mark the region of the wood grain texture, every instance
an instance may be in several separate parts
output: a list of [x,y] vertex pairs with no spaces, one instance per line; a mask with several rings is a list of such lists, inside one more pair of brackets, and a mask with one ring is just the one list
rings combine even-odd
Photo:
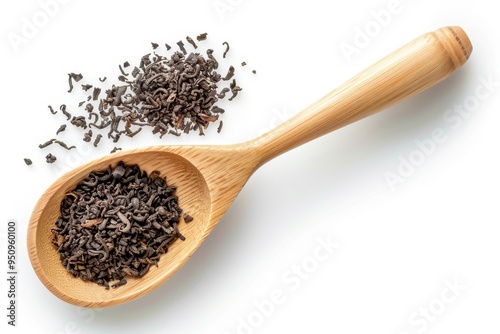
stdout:
[[[458,27],[445,27],[433,32],[425,34],[373,65],[280,126],[258,138],[241,144],[226,146],[181,146],[151,147],[115,153],[84,165],[62,176],[43,194],[33,210],[28,229],[27,241],[28,251],[33,268],[42,282],[54,295],[67,302],[79,306],[100,308],[120,304],[142,296],[164,283],[187,261],[215,227],[253,172],[267,161],[287,151],[336,129],[373,114],[420,92],[448,77],[456,69],[466,62],[472,50],[471,44],[464,31]],[[110,165],[115,165],[121,161],[131,164],[136,163],[148,173],[156,170],[166,177],[169,184],[176,185],[180,206],[195,219],[192,223],[179,225],[180,232],[186,237],[185,241],[177,240],[160,259],[158,268],[152,267],[146,275],[139,279],[129,279],[127,284],[116,289],[106,290],[101,286],[75,278],[61,265],[58,252],[51,243],[52,235],[50,231],[58,217],[60,204],[65,195],[92,171],[105,169]]]

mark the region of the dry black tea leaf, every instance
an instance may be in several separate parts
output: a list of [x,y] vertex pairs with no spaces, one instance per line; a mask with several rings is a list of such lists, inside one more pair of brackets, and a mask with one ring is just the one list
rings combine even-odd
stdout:
[[177,42],[177,44],[179,48],[185,56],[187,53],[187,52],[184,46],[184,43],[182,41],[178,41],[180,42]]
[[79,82],[82,78],[83,80],[83,76],[80,74],[73,73],[69,73],[68,76],[69,91],[68,89],[69,94],[73,89],[73,79],[75,82]]
[[234,76],[235,68],[231,65],[228,70],[228,72],[224,78],[222,78],[222,80],[227,81],[229,80]]
[[66,127],[67,127],[66,124],[62,124],[58,129],[56,132],[56,136],[57,135],[61,132],[65,131]]
[[70,120],[72,116],[71,115],[68,111],[67,113],[66,107],[67,108],[65,104],[63,104],[60,106],[60,110],[67,118],[67,120]]
[[203,33],[201,34],[200,34],[195,38],[199,41],[203,41],[207,39],[207,33]]
[[54,143],[56,143],[60,145],[62,147],[67,150],[70,150],[76,148],[76,146],[72,145],[74,146],[69,146],[65,143],[59,140],[55,140]]
[[92,85],[88,84],[82,84],[81,86],[83,91],[87,91],[93,87]]
[[49,153],[46,157],[46,162],[52,164],[50,163],[54,163],[57,159],[53,154]]
[[43,143],[38,145],[39,148],[42,149],[47,147],[54,143],[57,140],[55,139],[51,139]]
[[223,58],[226,58],[226,56],[230,48],[230,47],[228,42],[223,42],[223,45],[227,46],[226,47],[226,48],[223,54]]
[[187,42],[191,44],[195,50],[196,49],[198,48],[198,47],[194,40],[189,36],[186,37]]
[[93,143],[93,146],[96,147],[97,147],[102,137],[102,134],[98,134],[95,139]]

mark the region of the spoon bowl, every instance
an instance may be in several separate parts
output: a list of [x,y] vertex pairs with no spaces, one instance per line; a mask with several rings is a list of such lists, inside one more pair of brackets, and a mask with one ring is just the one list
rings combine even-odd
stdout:
[[[253,172],[268,161],[285,152],[320,136],[377,112],[424,90],[448,77],[470,57],[472,46],[465,32],[459,27],[445,27],[423,35],[385,57],[283,124],[256,139],[240,144],[224,146],[179,146],[151,147],[115,153],[86,164],[64,175],[48,188],[36,204],[29,223],[27,238],[28,252],[33,268],[44,285],[58,298],[75,305],[89,307],[105,307],[120,304],[142,296],[164,283],[186,262],[207,237],[229,207]],[[161,257],[157,267],[152,266],[148,273],[141,278],[127,278],[128,283],[115,289],[107,290],[102,286],[73,277],[61,263],[57,250],[51,243],[52,235],[51,230],[59,216],[60,205],[65,195],[92,172],[102,170],[122,162],[129,164],[137,164],[145,172],[159,171],[166,178],[169,185],[175,185],[180,207],[195,219],[191,223],[179,225],[179,231],[186,237],[184,241],[176,240]]]
[[[118,153],[86,164],[65,175],[56,182],[42,195],[35,208],[33,214],[38,223],[30,225],[29,250],[33,266],[39,277],[49,290],[67,302],[89,307],[101,307],[110,302],[118,304],[150,291],[173,275],[198,247],[216,224],[229,205],[224,205],[220,202],[213,203],[212,199],[217,198],[220,191],[228,193],[233,191],[235,197],[244,184],[241,178],[235,178],[232,185],[224,181],[225,186],[218,187],[213,183],[208,184],[202,172],[195,165],[204,166],[207,148],[199,147],[192,147],[188,150],[178,147],[154,147]],[[127,284],[117,289],[107,290],[94,283],[74,278],[61,263],[57,249],[50,242],[52,236],[51,229],[60,215],[59,208],[66,194],[76,187],[77,183],[89,175],[92,171],[105,170],[110,166],[115,167],[120,161],[129,164],[139,163],[142,170],[148,173],[159,171],[162,176],[166,176],[168,184],[177,186],[176,194],[181,208],[195,218],[193,222],[179,225],[179,231],[186,237],[184,241],[177,239],[169,247],[169,251],[162,255],[157,267],[153,266],[143,278],[127,278]],[[209,164],[227,164],[231,158],[235,158],[234,152],[221,152],[221,159],[210,158]]]

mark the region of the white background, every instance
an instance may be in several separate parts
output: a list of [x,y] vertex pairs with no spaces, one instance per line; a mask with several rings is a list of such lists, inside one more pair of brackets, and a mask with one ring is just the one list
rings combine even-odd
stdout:
[[[4,1],[0,4],[2,124],[0,132],[4,170],[1,188],[0,222],[18,221],[18,327],[6,326],[7,280],[1,279],[2,326],[10,333],[32,330],[38,333],[296,333],[306,331],[324,333],[444,333],[499,332],[500,292],[500,215],[498,211],[500,121],[498,91],[478,99],[475,92],[488,93],[483,81],[500,82],[498,63],[499,39],[498,13],[487,0],[400,1],[396,11],[381,26],[373,15],[389,8],[391,0],[330,2],[317,0],[301,1],[226,0],[188,1],[66,1],[22,44],[14,46],[8,38],[22,37],[25,22],[43,19],[40,1]],[[99,76],[117,77],[119,64],[127,60],[134,64],[150,50],[150,41],[174,46],[178,40],[207,31],[209,37],[204,47],[214,47],[220,58],[225,40],[232,46],[226,61],[236,65],[236,78],[244,90],[232,103],[227,103],[222,133],[217,134],[213,125],[205,137],[191,136],[157,138],[149,135],[119,143],[124,148],[160,144],[225,144],[245,141],[273,128],[389,52],[420,35],[446,25],[461,25],[470,36],[475,49],[468,63],[445,82],[393,108],[328,135],[277,158],[256,172],[208,239],[176,275],[151,294],[126,304],[102,310],[82,309],[60,301],[41,284],[30,265],[25,242],[28,219],[39,195],[67,169],[107,154],[113,145],[79,147],[78,155],[58,150],[59,161],[50,166],[43,161],[48,151],[38,149],[38,144],[52,137],[65,118],[49,113],[47,104],[76,106],[82,96],[67,94],[67,72],[81,72],[94,83]],[[354,44],[358,31],[369,27],[372,37],[349,58],[342,52],[341,45]],[[319,263],[311,257],[321,242],[335,241],[339,247]],[[424,155],[416,142],[429,141],[438,129],[444,130],[445,138]],[[418,162],[391,188],[387,178],[409,160]],[[82,132],[70,126],[60,137],[68,142],[81,142]],[[2,228],[0,241],[2,270],[6,272],[6,228]],[[449,120],[450,108],[466,104],[465,116]],[[290,271],[294,265],[308,269],[307,278]],[[278,304],[266,302],[278,291],[283,295]],[[25,156],[33,159],[33,166],[24,165]]]

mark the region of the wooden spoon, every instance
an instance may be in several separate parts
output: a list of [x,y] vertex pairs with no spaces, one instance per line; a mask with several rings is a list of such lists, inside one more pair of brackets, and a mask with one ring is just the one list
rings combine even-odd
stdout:
[[[74,305],[99,308],[120,304],[145,295],[169,279],[192,255],[214,228],[253,172],[269,160],[289,150],[334,130],[375,113],[422,91],[448,77],[470,57],[472,46],[465,32],[459,27],[445,27],[423,35],[376,63],[275,129],[253,140],[241,144],[225,146],[170,146],[142,148],[113,154],[86,164],[64,175],[48,188],[36,204],[29,223],[27,242],[30,259],[35,272],[46,287],[59,298]],[[58,252],[51,243],[51,230],[59,215],[60,204],[66,193],[70,191],[92,171],[105,169],[110,165],[115,165],[120,161],[132,164],[136,163],[148,173],[157,170],[172,184],[178,186],[179,205],[194,218],[193,222],[178,227],[187,240],[177,240],[161,258],[158,267],[152,267],[144,277],[137,279],[129,278],[127,284],[118,288],[107,290],[97,284],[84,281],[69,274],[61,263]]]

